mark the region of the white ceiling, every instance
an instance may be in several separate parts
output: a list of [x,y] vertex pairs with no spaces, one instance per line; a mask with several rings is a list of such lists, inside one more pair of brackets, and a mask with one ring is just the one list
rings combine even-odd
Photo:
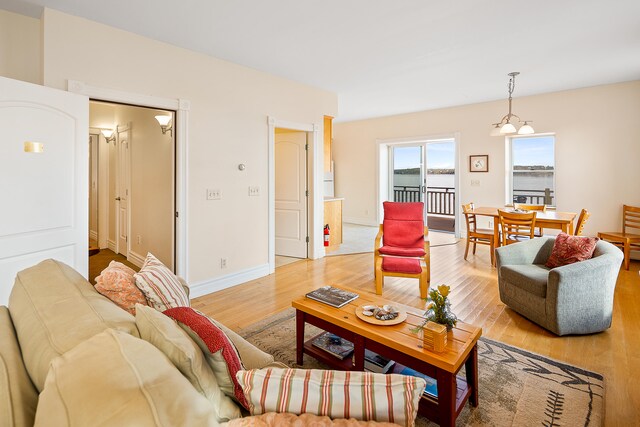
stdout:
[[507,98],[508,72],[520,71],[513,97],[640,79],[640,0],[463,0],[451,1],[417,0],[129,0],[0,0],[0,8],[37,17],[45,6],[145,36],[334,92],[339,96],[339,121],[345,121]]

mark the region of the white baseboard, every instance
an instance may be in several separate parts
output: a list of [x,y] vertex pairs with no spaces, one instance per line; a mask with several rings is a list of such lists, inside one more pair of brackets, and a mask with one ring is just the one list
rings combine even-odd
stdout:
[[368,226],[377,227],[380,225],[368,218],[356,217],[343,217],[343,223],[348,223],[352,224]]
[[142,264],[143,265],[146,258],[146,257],[140,255],[132,251],[129,251],[127,259],[129,261],[140,268],[142,268]]
[[190,298],[192,299],[244,283],[248,281],[269,275],[269,264],[264,264],[259,266],[258,266],[217,278],[190,285]]
[[89,235],[89,239],[97,241],[98,239],[98,235],[97,231],[93,230],[90,230]]
[[116,252],[116,242],[112,240],[107,240],[107,248],[112,251],[115,252]]

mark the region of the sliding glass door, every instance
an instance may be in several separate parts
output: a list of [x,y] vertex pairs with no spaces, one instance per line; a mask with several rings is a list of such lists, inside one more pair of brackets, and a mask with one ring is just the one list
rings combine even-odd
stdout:
[[400,144],[390,145],[389,192],[389,199],[398,202],[425,202],[425,219],[430,229],[448,232],[455,232],[456,205],[455,194],[455,141],[451,139],[443,139],[407,144]]

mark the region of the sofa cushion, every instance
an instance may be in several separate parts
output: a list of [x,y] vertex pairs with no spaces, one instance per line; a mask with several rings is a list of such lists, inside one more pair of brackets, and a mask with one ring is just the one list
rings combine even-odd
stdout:
[[148,253],[145,261],[140,271],[134,275],[136,285],[144,294],[150,306],[160,311],[175,307],[187,307],[190,305],[188,296],[183,287],[183,285],[176,275],[152,254]]
[[108,298],[117,305],[135,316],[135,304],[148,305],[146,298],[140,289],[136,286],[134,277],[135,271],[129,267],[117,261],[111,261],[108,267],[104,269],[96,279],[95,289],[101,294]]
[[38,404],[35,426],[209,426],[218,424],[211,403],[194,389],[189,382],[158,349],[145,341],[115,330],[106,330],[83,342],[70,351],[54,360]]
[[218,326],[207,316],[189,307],[178,307],[164,311],[166,315],[177,321],[180,325],[198,345],[203,352],[208,364],[212,368],[221,389],[226,395],[233,398],[244,407],[248,407],[244,394],[236,378],[236,373],[240,370],[244,369],[238,351],[230,340]]
[[217,413],[217,421],[227,421],[241,416],[240,410],[236,404],[221,391],[213,372],[207,363],[200,348],[174,320],[152,308],[139,305],[136,308],[136,322],[142,339],[152,344],[166,355],[176,368],[188,379],[195,389],[208,399]]
[[[277,364],[274,359],[274,356],[259,349],[236,333],[214,319],[209,318],[215,325],[219,327],[230,340],[236,348],[242,363],[245,369],[258,369]],[[283,365],[279,367],[287,367]]]
[[0,306],[0,426],[26,426],[33,425],[38,398],[38,394],[29,377],[24,365],[13,325],[7,307]]
[[417,414],[418,406],[426,385],[425,380],[414,376],[391,374],[386,375],[368,372],[269,368],[260,370],[240,371],[237,375],[249,404],[249,412],[253,415],[271,412],[300,414],[307,413],[334,418],[369,420],[391,422],[407,426],[413,426]]
[[597,237],[571,236],[562,232],[556,237],[551,254],[545,265],[550,268],[554,268],[590,259],[593,255],[597,243],[599,239]]
[[109,328],[117,329],[138,336],[134,317],[97,292],[91,284],[72,268],[61,262],[49,259],[18,273],[9,300],[9,310],[13,321],[27,371],[37,390],[42,391],[51,361],[87,339]]
[[500,274],[502,279],[517,287],[541,298],[546,298],[546,294],[549,271],[549,269],[543,265],[537,264],[526,264],[524,265],[508,265],[500,267]]

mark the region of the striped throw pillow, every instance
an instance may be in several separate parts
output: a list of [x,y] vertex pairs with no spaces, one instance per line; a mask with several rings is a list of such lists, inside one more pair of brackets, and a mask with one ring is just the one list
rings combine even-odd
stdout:
[[136,285],[144,294],[149,305],[157,310],[162,311],[166,310],[170,308],[189,306],[189,299],[180,282],[170,269],[149,252],[147,257],[140,271],[134,275]]
[[250,414],[255,415],[270,412],[299,414],[308,413],[335,418],[354,418],[367,421],[383,421],[413,427],[417,413],[419,401],[426,386],[424,379],[412,376],[363,372],[270,368],[256,370],[240,371],[236,375],[248,403]]

